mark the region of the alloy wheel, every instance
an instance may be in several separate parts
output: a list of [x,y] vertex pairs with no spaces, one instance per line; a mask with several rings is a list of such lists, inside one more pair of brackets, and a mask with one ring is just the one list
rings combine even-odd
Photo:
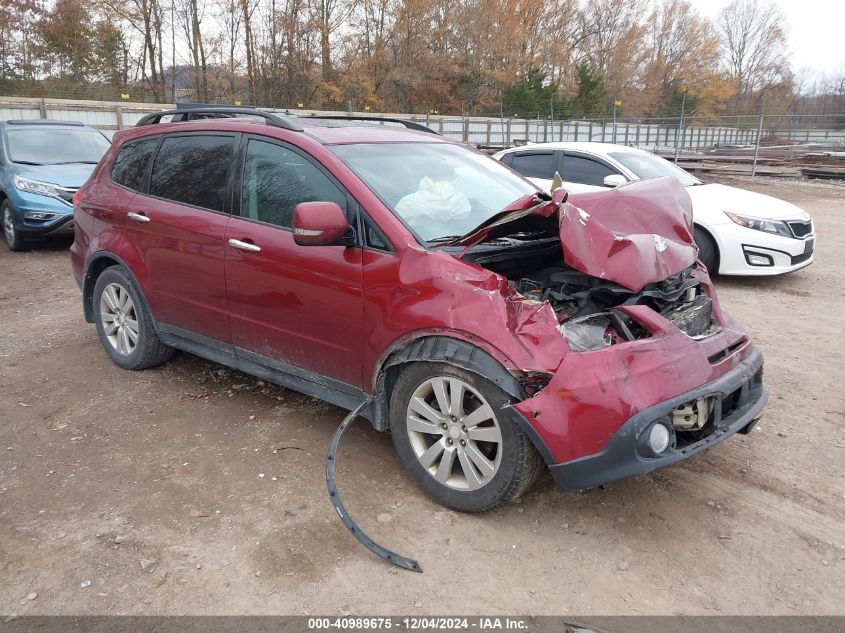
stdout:
[[104,288],[100,298],[100,318],[105,336],[114,349],[123,356],[130,356],[138,344],[139,334],[139,327],[135,305],[126,288],[116,283],[110,283]]
[[502,433],[493,409],[479,393],[463,380],[452,376],[437,376],[426,380],[416,388],[407,406],[406,425],[411,447],[423,468],[440,483],[455,490],[474,491],[488,484],[498,472],[502,455]]

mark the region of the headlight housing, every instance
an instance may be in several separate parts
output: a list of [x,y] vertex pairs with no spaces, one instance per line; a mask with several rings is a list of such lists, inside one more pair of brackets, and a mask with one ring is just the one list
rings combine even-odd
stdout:
[[782,236],[792,238],[793,236],[786,223],[782,221],[758,218],[752,216],[742,215],[727,211],[723,212],[735,223],[741,226],[748,228]]
[[591,315],[570,320],[559,327],[560,332],[566,339],[572,352],[580,352],[602,349],[609,346],[613,343],[612,337],[609,331],[610,319],[601,313]]
[[53,184],[32,180],[15,175],[13,178],[13,184],[18,190],[30,193],[61,199],[59,189]]

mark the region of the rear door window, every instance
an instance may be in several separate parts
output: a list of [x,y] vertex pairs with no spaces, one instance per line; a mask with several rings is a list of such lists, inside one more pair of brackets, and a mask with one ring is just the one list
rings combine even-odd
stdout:
[[563,160],[563,165],[561,175],[562,180],[567,182],[599,186],[604,186],[604,178],[609,175],[618,174],[618,172],[603,163],[586,157],[575,155],[565,154]]
[[220,212],[225,211],[225,196],[228,173],[235,143],[233,136],[195,134],[195,135],[165,137],[155,159],[150,180],[149,194],[176,202]]
[[244,166],[240,216],[286,228],[291,227],[295,207],[301,202],[318,201],[335,202],[346,212],[346,196],[332,181],[328,176],[300,154],[279,144],[253,139],[249,139]]
[[552,179],[557,168],[555,152],[532,152],[530,153],[518,153],[514,154],[510,163],[512,168],[523,176],[544,179]]
[[136,191],[141,189],[145,172],[159,142],[159,138],[155,137],[129,143],[120,149],[111,170],[111,178],[113,182]]

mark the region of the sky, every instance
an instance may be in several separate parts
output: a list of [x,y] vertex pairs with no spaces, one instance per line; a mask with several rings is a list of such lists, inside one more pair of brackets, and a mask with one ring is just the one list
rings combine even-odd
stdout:
[[[845,3],[841,0],[776,0],[776,4],[780,7],[786,18],[790,50],[788,56],[796,73],[807,68],[823,75],[830,75],[845,68]],[[715,19],[722,8],[728,5],[731,0],[689,0],[703,14]]]

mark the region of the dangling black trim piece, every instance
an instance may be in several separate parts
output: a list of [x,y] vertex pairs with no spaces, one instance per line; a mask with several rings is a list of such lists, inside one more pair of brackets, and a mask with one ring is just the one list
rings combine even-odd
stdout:
[[335,459],[340,440],[344,432],[366,407],[372,404],[374,398],[370,397],[349,413],[343,420],[331,439],[326,460],[326,478],[330,499],[338,515],[345,526],[361,544],[376,555],[401,568],[421,573],[422,569],[417,561],[399,555],[377,544],[364,533],[350,516],[340,498],[335,479]]

